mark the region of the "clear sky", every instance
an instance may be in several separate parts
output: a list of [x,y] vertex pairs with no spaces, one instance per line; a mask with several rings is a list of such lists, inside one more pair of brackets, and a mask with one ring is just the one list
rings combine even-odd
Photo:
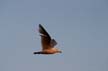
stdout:
[[[0,0],[0,71],[108,71],[108,1],[106,0]],[[48,55],[50,56],[40,55],[35,55],[31,54],[35,51],[37,51],[41,50],[40,37],[38,31],[37,31],[39,23],[41,23],[46,29],[49,33],[58,43],[57,47],[64,52],[62,54]]]

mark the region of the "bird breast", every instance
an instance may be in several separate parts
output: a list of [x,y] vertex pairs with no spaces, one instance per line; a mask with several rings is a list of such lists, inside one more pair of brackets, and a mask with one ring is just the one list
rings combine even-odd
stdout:
[[55,53],[59,50],[56,48],[51,48],[49,49],[45,49],[44,52],[53,53]]

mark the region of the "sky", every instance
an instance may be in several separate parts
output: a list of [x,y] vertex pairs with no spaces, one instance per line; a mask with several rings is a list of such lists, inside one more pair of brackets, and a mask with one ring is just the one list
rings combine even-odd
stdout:
[[[108,1],[106,0],[0,0],[0,52],[0,71],[52,71],[108,71],[108,23]],[[58,43],[56,47],[63,51],[62,52],[61,54],[47,55],[33,55],[34,50],[35,51],[40,51],[41,47],[40,38],[38,30],[38,25],[41,23],[44,27],[49,33]]]

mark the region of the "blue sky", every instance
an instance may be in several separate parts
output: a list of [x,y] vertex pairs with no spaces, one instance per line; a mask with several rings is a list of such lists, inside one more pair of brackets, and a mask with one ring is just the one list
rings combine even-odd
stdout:
[[[108,71],[108,43],[107,45],[108,39],[108,1],[106,0],[0,0],[0,52],[0,71],[52,71]],[[39,23],[41,23],[46,29],[49,33],[58,43],[57,47],[63,51],[63,53],[61,54],[49,55],[50,56],[40,55],[35,55],[31,54],[35,51],[37,51],[41,50],[40,37],[38,31],[37,31]]]

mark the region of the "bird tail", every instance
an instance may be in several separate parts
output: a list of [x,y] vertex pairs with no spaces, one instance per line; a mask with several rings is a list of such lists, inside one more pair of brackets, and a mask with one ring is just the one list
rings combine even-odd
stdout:
[[32,54],[43,54],[40,52],[35,52]]

